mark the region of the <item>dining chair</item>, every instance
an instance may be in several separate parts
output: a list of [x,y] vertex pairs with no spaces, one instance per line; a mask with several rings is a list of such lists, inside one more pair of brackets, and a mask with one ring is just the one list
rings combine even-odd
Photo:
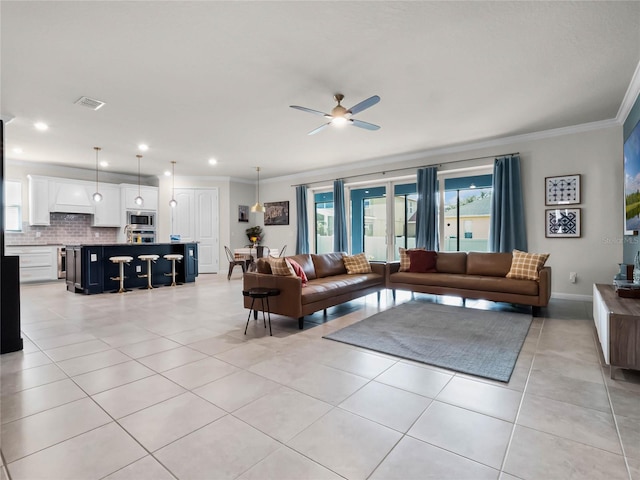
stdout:
[[229,263],[229,267],[227,279],[230,280],[233,270],[236,265],[240,265],[242,269],[243,273],[246,272],[246,259],[242,258],[243,259],[236,259],[233,253],[226,244],[224,247]]

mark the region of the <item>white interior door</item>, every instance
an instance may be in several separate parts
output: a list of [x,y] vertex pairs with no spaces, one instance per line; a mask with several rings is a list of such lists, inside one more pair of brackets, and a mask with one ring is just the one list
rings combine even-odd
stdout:
[[194,193],[194,189],[175,189],[175,198],[178,204],[173,208],[174,221],[172,233],[180,235],[182,242],[191,242],[196,241],[195,230]]
[[219,264],[218,259],[219,246],[218,219],[218,189],[195,189],[195,240],[199,242],[198,249],[198,263],[199,273],[217,273]]

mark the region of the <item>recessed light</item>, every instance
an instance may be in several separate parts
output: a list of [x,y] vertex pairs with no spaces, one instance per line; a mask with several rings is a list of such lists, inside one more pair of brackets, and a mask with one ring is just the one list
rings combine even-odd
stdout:
[[17,154],[19,154],[23,153],[23,152],[22,148],[18,147],[14,148],[13,147],[13,152]]
[[217,160],[214,158],[210,158],[208,161],[209,164],[211,165],[215,165],[217,164]]
[[49,128],[47,124],[43,122],[36,122],[34,125],[34,126],[37,130],[44,131],[48,130],[48,128]]
[[167,176],[171,176],[171,171],[168,171],[168,170],[164,172],[164,175]]
[[149,146],[145,144],[139,144],[138,147],[139,150],[142,151],[147,151],[149,148]]
[[108,167],[109,165],[110,164],[106,161],[101,161],[100,164],[100,166],[104,167]]

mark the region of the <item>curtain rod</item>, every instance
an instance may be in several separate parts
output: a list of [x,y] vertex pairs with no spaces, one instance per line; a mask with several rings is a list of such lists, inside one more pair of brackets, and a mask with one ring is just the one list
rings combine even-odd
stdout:
[[[343,177],[338,177],[343,179],[361,177],[370,175],[383,174],[412,169],[416,169],[436,166],[441,167],[443,163],[436,163],[419,166],[415,166],[399,168],[374,172],[365,173]],[[512,155],[519,155],[520,152],[512,152],[510,153],[478,157],[456,160],[444,163],[445,164],[451,164],[485,159],[502,157]],[[294,187],[319,183],[323,183],[335,180],[336,179],[328,179],[326,180],[316,181],[299,184],[294,184],[289,186]]]

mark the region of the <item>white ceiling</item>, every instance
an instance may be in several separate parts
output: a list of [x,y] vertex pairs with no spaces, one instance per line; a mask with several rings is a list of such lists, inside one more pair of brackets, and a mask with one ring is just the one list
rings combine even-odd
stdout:
[[[387,156],[556,128],[615,118],[640,58],[640,2],[134,2],[0,1],[1,41],[1,114],[16,117],[5,129],[6,158],[94,169],[94,146],[102,146],[101,160],[110,161],[109,171],[135,174],[138,142],[151,145],[141,161],[143,175],[159,175],[176,159],[176,174],[255,178],[254,166],[262,166],[262,179]],[[378,132],[351,127],[326,130],[312,137],[305,134],[323,123],[324,118],[288,108],[292,104],[330,112],[334,93],[344,93],[347,108],[376,93],[382,102],[355,117],[382,126]],[[107,103],[98,112],[73,104],[83,94]],[[43,120],[51,126],[47,132],[37,132],[32,125]],[[213,168],[206,161],[213,156],[220,162]]]

